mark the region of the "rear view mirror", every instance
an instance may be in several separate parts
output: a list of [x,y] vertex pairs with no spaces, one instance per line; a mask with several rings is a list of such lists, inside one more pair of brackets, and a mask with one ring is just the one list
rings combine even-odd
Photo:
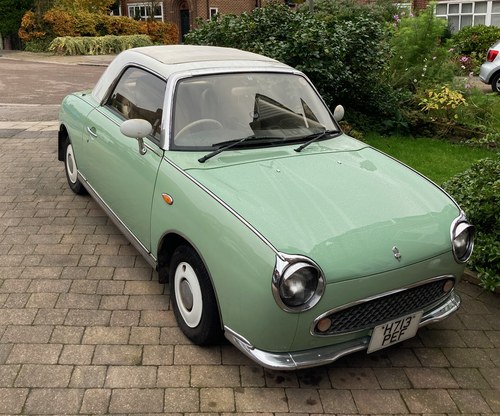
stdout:
[[341,121],[344,117],[345,111],[343,106],[341,105],[337,105],[334,110],[334,118],[337,122]]
[[144,138],[152,133],[153,128],[150,122],[146,120],[142,119],[131,119],[123,122],[120,127],[120,132],[125,136],[137,139],[139,144],[139,152],[142,156],[147,152],[146,148],[144,144]]

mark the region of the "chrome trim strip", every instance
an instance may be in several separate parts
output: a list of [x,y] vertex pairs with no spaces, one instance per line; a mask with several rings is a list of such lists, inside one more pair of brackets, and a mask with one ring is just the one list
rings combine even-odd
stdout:
[[78,170],[78,178],[92,197],[97,203],[106,213],[117,227],[144,258],[150,266],[156,269],[157,265],[157,259],[153,255],[137,238],[123,222],[119,218],[114,212],[104,201],[89,183],[83,175]]
[[[262,366],[273,370],[290,371],[318,366],[332,363],[343,356],[348,354],[367,349],[370,341],[370,335],[366,336],[350,341],[339,344],[316,348],[309,350],[294,352],[271,352],[260,350],[254,347],[244,338],[231,329],[225,326],[225,337],[237,348],[245,355]],[[458,294],[452,291],[452,295],[446,302],[435,309],[425,314],[419,324],[419,328],[429,324],[443,320],[457,311],[460,306],[461,300]]]
[[[474,248],[474,241],[475,227],[467,221],[465,213],[462,210],[460,214],[452,223],[450,229],[450,235],[453,255],[456,262],[462,264],[466,263],[472,255]],[[468,250],[464,259],[459,259],[456,254],[456,251],[454,241],[457,235],[457,231],[458,227],[464,223],[464,229],[471,228],[471,241],[468,241],[468,246],[469,244]]]
[[[312,323],[310,329],[310,335],[317,337],[331,337],[347,335],[365,330],[364,329],[348,332],[344,332],[340,334],[328,334],[322,335],[315,332],[314,329],[318,322],[325,317],[343,310],[384,297],[389,296],[408,290],[440,280],[454,279],[455,283],[454,288],[457,283],[457,278],[453,275],[441,275],[421,281],[417,283],[379,294],[366,298],[351,302],[327,311],[318,316]],[[435,304],[431,305],[431,309],[436,304],[442,303],[445,296],[443,298],[438,300]]]
[[170,165],[194,184],[210,196],[227,210],[233,215],[275,253],[277,257],[284,261],[285,259],[281,253],[273,246],[271,242],[264,237],[261,233],[239,214],[231,207],[215,194],[189,174],[174,163],[170,160],[164,156],[164,161]]
[[[272,291],[274,299],[280,308],[287,312],[294,313],[299,313],[310,309],[316,305],[323,296],[325,288],[325,281],[324,274],[319,265],[309,258],[301,255],[288,255],[281,252],[281,257],[277,256],[274,270],[272,278]],[[280,286],[283,279],[286,275],[289,268],[300,263],[305,267],[312,267],[318,271],[318,282],[316,290],[313,296],[305,303],[296,307],[287,306],[283,301],[280,295]]]

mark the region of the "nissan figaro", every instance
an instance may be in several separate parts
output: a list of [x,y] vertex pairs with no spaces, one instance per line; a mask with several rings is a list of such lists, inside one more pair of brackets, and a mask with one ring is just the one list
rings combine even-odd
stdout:
[[234,49],[205,46],[174,45],[137,48],[120,53],[107,68],[93,90],[74,93],[63,99],[58,137],[58,160],[63,161],[69,187],[77,194],[89,193],[157,272],[160,283],[169,283],[171,305],[181,331],[196,345],[219,343],[223,336],[254,361],[269,369],[291,370],[327,364],[347,354],[361,350],[376,351],[413,337],[420,327],[446,318],[459,309],[460,301],[456,288],[473,248],[473,228],[455,201],[434,183],[407,166],[343,132],[338,122],[344,110],[339,107],[332,113],[308,78],[296,69],[261,55]]

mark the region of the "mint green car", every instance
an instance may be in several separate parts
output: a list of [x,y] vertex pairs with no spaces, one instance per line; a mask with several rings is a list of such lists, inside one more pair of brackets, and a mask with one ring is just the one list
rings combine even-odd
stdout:
[[69,187],[77,194],[90,193],[158,274],[160,282],[169,282],[171,304],[181,330],[195,344],[203,345],[220,342],[222,335],[253,360],[267,368],[289,370],[327,364],[349,353],[366,349],[369,353],[413,337],[421,326],[444,319],[457,310],[461,301],[455,289],[473,249],[473,229],[456,203],[436,185],[413,170],[373,148],[344,134],[338,124],[344,110],[340,107],[332,114],[308,79],[298,70],[263,56],[232,49],[181,45],[138,48],[123,52],[110,64],[93,90],[71,94],[61,103],[58,157],[64,162]]

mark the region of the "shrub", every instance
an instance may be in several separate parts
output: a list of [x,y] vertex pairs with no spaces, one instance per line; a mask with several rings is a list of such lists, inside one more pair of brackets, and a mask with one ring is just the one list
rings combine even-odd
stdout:
[[148,21],[140,21],[139,24],[139,33],[145,34],[149,36],[151,40],[155,44],[177,44],[179,37],[177,26],[173,24],[168,22]]
[[474,164],[466,171],[456,176],[447,182],[443,186],[455,199],[466,213],[469,219],[476,227],[476,235],[475,250],[470,262],[471,267],[477,271],[483,287],[489,290],[493,290],[500,285],[500,158],[498,154],[495,158],[482,160]]
[[31,11],[27,11],[23,16],[21,21],[21,25],[19,29],[18,34],[20,38],[23,42],[27,42],[35,40],[44,38],[46,36],[46,32],[42,29],[40,24],[37,19],[35,14]]
[[391,83],[395,88],[403,88],[414,92],[421,86],[432,86],[437,84],[448,83],[452,81],[454,73],[454,67],[450,60],[450,54],[442,46],[442,42],[447,30],[446,21],[435,17],[431,6],[415,17],[406,17],[399,20],[391,41],[392,56],[389,61],[389,75]]
[[115,36],[109,35],[98,37],[60,37],[53,40],[49,46],[48,50],[57,54],[64,55],[93,55],[116,54],[124,50],[136,47],[147,46],[151,46],[152,42],[147,35]]
[[[283,62],[304,72],[318,88],[328,105],[332,108],[341,103],[348,109],[347,118],[352,122],[359,113],[370,114],[372,119],[382,119],[393,118],[397,110],[398,101],[393,91],[384,78],[384,70],[389,53],[384,24],[370,17],[368,12],[354,13],[344,20],[318,17],[309,13],[296,13],[283,4],[271,3],[264,7],[256,9],[251,13],[244,13],[239,16],[225,15],[216,20],[198,22],[199,26],[186,36],[186,43],[234,47],[266,55]],[[358,127],[374,128],[374,124],[370,122]]]
[[476,54],[483,60],[485,59],[486,53],[489,47],[493,45],[496,41],[500,40],[500,27],[479,25],[477,26],[468,26],[455,33],[448,42],[448,46],[454,49],[455,54],[469,56]]
[[128,17],[120,16],[109,16],[105,15],[107,16],[103,16],[102,23],[105,28],[105,33],[111,35],[131,35],[139,33],[140,22]]
[[43,16],[43,21],[47,23],[51,28],[52,33],[57,37],[72,36],[77,35],[76,24],[76,20],[74,16],[64,10],[56,8],[52,8],[46,12]]

